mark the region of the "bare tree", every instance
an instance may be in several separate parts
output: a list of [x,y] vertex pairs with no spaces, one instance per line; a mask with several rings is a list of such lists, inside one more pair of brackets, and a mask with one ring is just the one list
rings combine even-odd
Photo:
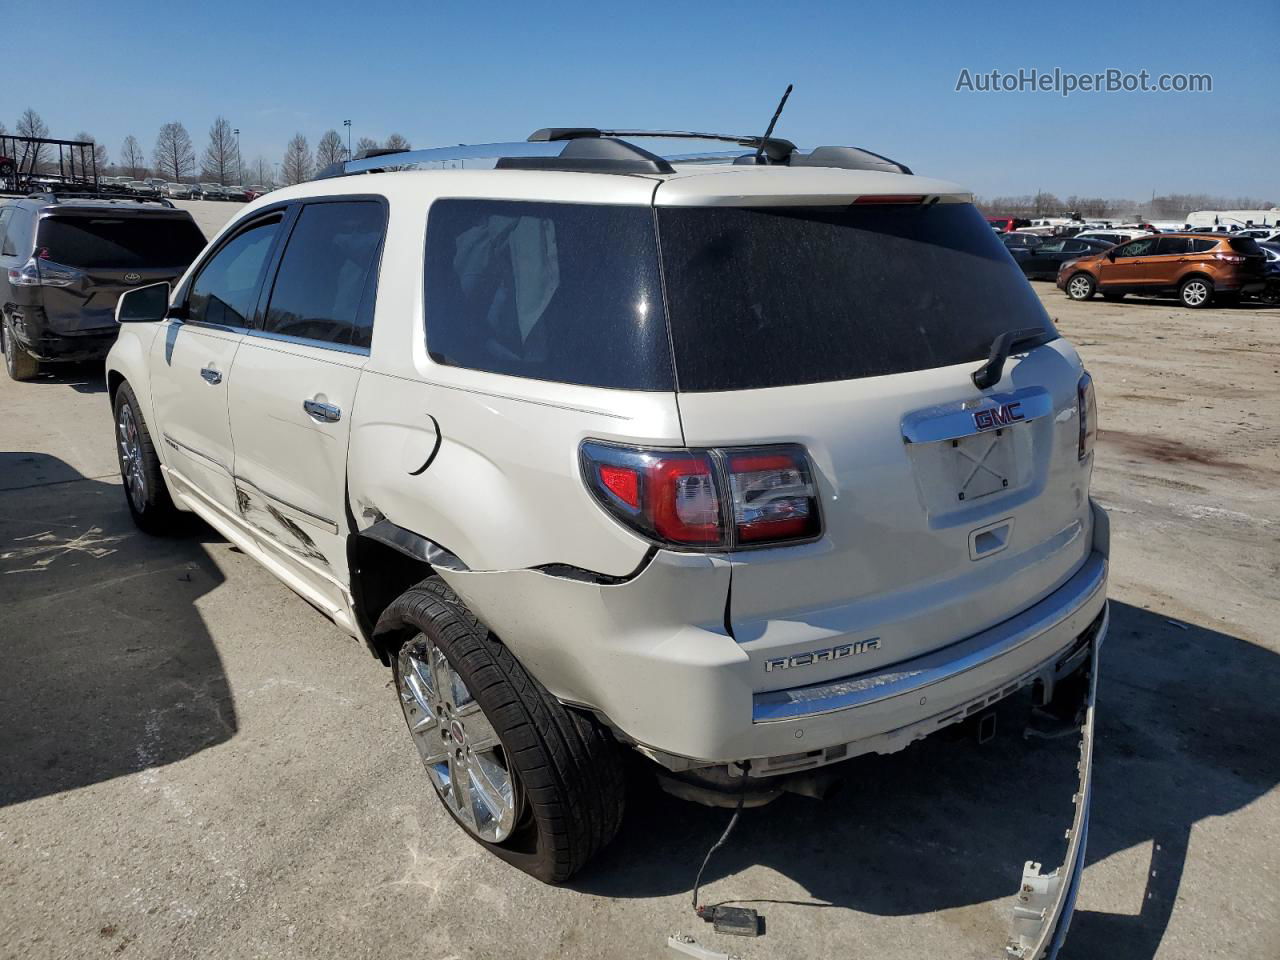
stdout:
[[322,137],[317,146],[315,159],[317,168],[322,170],[331,164],[341,162],[345,157],[345,147],[340,136],[336,130],[330,129]]
[[202,177],[224,185],[237,181],[240,173],[240,158],[235,136],[229,122],[224,117],[220,116],[215,119],[208,132],[209,142],[204,151],[202,161]]
[[245,170],[254,185],[266,185],[271,184],[272,170],[272,163],[260,155],[251,163],[245,166]]
[[310,179],[314,172],[314,163],[307,139],[302,133],[297,133],[288,144],[281,166],[281,175],[283,182],[287,185],[296,184]]
[[[35,138],[47,138],[49,134],[48,128],[38,113],[32,108],[28,107],[19,118],[15,132],[17,136]],[[28,148],[29,152],[23,156],[13,159],[20,159],[24,168],[38,172],[46,172],[45,168],[47,159],[50,155],[48,146],[39,145]]]
[[191,176],[195,170],[195,156],[192,141],[184,126],[179,122],[175,121],[163,124],[158,135],[153,153],[153,159],[159,175],[170,181],[180,181],[185,177]]
[[375,140],[368,137],[361,137],[357,142],[354,151],[354,157],[359,157],[363,154],[372,149],[380,149],[380,144]]
[[407,150],[411,149],[411,144],[407,139],[398,133],[392,133],[387,139],[384,145],[385,149],[398,150]]
[[83,158],[77,156],[77,162],[84,165],[86,172],[91,173],[96,169],[99,176],[104,175],[109,165],[109,159],[107,150],[105,146],[96,142],[95,138],[89,133],[82,131],[75,135],[75,140],[89,141],[94,144],[90,158],[88,148],[82,148]]
[[125,174],[134,179],[142,179],[147,172],[144,152],[136,138],[131,134],[126,136],[121,148],[121,155],[120,164]]

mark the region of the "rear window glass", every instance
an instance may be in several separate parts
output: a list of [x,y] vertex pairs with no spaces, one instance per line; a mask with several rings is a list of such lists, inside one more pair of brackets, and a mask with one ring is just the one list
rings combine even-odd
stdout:
[[426,340],[430,356],[439,363],[510,375],[584,385],[641,390],[672,390],[670,351],[662,302],[652,208],[648,207],[460,199],[443,199],[432,204],[427,229],[425,285]]
[[781,208],[658,208],[657,216],[676,368],[681,391],[733,390],[841,380],[914,371],[985,359],[995,336],[1011,329],[1042,327],[1048,336],[1056,335],[1041,303],[1002,243],[972,204],[932,204]]
[[1259,248],[1256,240],[1250,237],[1244,238],[1232,238],[1228,240],[1229,246],[1236,252],[1244,254],[1249,254],[1258,255],[1262,253],[1261,249]]
[[56,262],[83,268],[184,267],[190,264],[205,246],[205,238],[193,221],[188,218],[53,216],[40,220],[36,246],[48,250],[48,257]]

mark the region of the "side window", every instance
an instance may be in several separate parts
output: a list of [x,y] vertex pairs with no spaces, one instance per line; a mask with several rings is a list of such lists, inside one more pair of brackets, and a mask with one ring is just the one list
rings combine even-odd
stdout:
[[1121,258],[1129,258],[1150,255],[1154,253],[1157,240],[1154,236],[1135,240],[1125,244],[1116,250],[1116,257]]
[[1088,245],[1082,241],[1076,240],[1067,240],[1063,242],[1063,252],[1073,254],[1085,253],[1088,249]]
[[33,221],[32,215],[29,211],[15,207],[11,218],[6,227],[3,243],[0,247],[0,255],[9,256],[19,256],[26,255],[30,250]]
[[1062,240],[1056,240],[1043,243],[1037,249],[1037,253],[1056,253],[1063,252],[1066,247],[1066,241]]
[[383,205],[373,201],[340,201],[306,204],[299,215],[282,256],[269,301],[264,326],[266,332],[368,349],[371,338],[373,303],[374,269],[385,230],[386,219]]
[[673,381],[670,344],[665,320],[651,207],[520,201],[440,199],[431,206],[427,230],[425,284],[426,337],[429,354],[436,363],[546,381],[635,390],[671,390]]
[[1190,242],[1190,252],[1197,253],[1204,253],[1213,250],[1218,244],[1218,240],[1208,239],[1192,239]]
[[188,303],[189,320],[243,328],[249,325],[256,301],[258,289],[282,218],[278,215],[254,225],[235,236],[218,250],[200,269],[191,285]]
[[1182,237],[1162,237],[1159,239],[1158,252],[1161,255],[1180,255],[1188,252],[1192,241]]
[[7,227],[15,208],[11,206],[0,207],[0,249],[3,249],[3,243]]

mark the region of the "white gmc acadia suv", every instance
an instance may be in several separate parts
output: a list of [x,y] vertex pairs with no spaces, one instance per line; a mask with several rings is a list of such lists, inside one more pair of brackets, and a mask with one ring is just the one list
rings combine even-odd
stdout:
[[607,131],[553,128],[522,143],[372,156],[253,202],[227,225],[177,284],[134,289],[119,301],[120,336],[106,364],[128,506],[144,531],[164,532],[178,511],[193,511],[357,638],[393,670],[401,707],[432,784],[455,821],[493,852],[544,881],[565,881],[614,836],[624,809],[622,746],[650,757],[669,789],[703,800],[768,797],[836,760],[895,751],[1028,685],[1046,706],[1073,691],[1085,760],[1065,870],[1044,876],[1028,864],[1017,956],[1039,956],[1069,917],[1087,817],[1096,651],[1106,633],[1107,519],[1089,497],[1096,415],[1089,375],[965,190],[857,149],[825,146],[804,154],[780,138],[730,138],[755,152],[670,161]]

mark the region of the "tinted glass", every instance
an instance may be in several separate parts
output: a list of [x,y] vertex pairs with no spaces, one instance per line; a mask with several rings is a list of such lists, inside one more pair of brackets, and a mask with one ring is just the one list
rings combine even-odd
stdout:
[[1131,241],[1116,249],[1115,253],[1118,258],[1128,258],[1149,255],[1154,255],[1157,240],[1154,236]]
[[257,293],[281,218],[276,216],[242,232],[233,238],[202,268],[192,284],[188,303],[190,320],[240,327],[248,326],[256,303]]
[[1066,241],[1061,240],[1050,241],[1040,244],[1037,248],[1037,253],[1043,254],[1050,253],[1058,253],[1063,252],[1066,247]]
[[997,335],[1011,329],[1041,327],[1048,337],[1056,335],[1037,295],[973,205],[944,203],[933,205],[884,205],[784,208],[659,208],[657,213],[679,390],[688,391],[732,390],[840,380],[906,372],[982,360]]
[[1232,250],[1238,253],[1256,255],[1262,253],[1255,239],[1246,237],[1247,238],[1232,238],[1227,241]]
[[48,257],[56,262],[82,268],[186,267],[196,258],[207,241],[190,217],[174,218],[90,216],[46,216],[40,220],[36,246],[48,251]]
[[292,230],[275,279],[264,324],[268,332],[350,346],[369,347],[372,318],[371,277],[384,232],[385,217],[383,205],[371,200],[305,204]]
[[1075,240],[1068,240],[1063,242],[1063,251],[1069,253],[1080,253],[1089,251],[1091,248],[1089,244],[1083,241]]
[[7,256],[26,256],[31,250],[31,234],[34,221],[33,215],[29,211],[19,208],[15,208],[6,229],[3,244],[0,248],[0,254]]
[[425,298],[427,347],[435,362],[516,376],[595,386],[642,390],[670,390],[673,386],[670,353],[660,287],[652,209],[647,207],[449,199],[432,204],[427,231]]
[[1191,239],[1190,244],[1191,252],[1200,253],[1207,252],[1217,247],[1219,241],[1211,239]]
[[3,249],[3,243],[8,223],[12,216],[14,208],[10,206],[0,207],[0,249]]
[[1163,237],[1159,239],[1158,250],[1159,254],[1164,255],[1174,255],[1186,253],[1190,248],[1191,240],[1181,237]]

